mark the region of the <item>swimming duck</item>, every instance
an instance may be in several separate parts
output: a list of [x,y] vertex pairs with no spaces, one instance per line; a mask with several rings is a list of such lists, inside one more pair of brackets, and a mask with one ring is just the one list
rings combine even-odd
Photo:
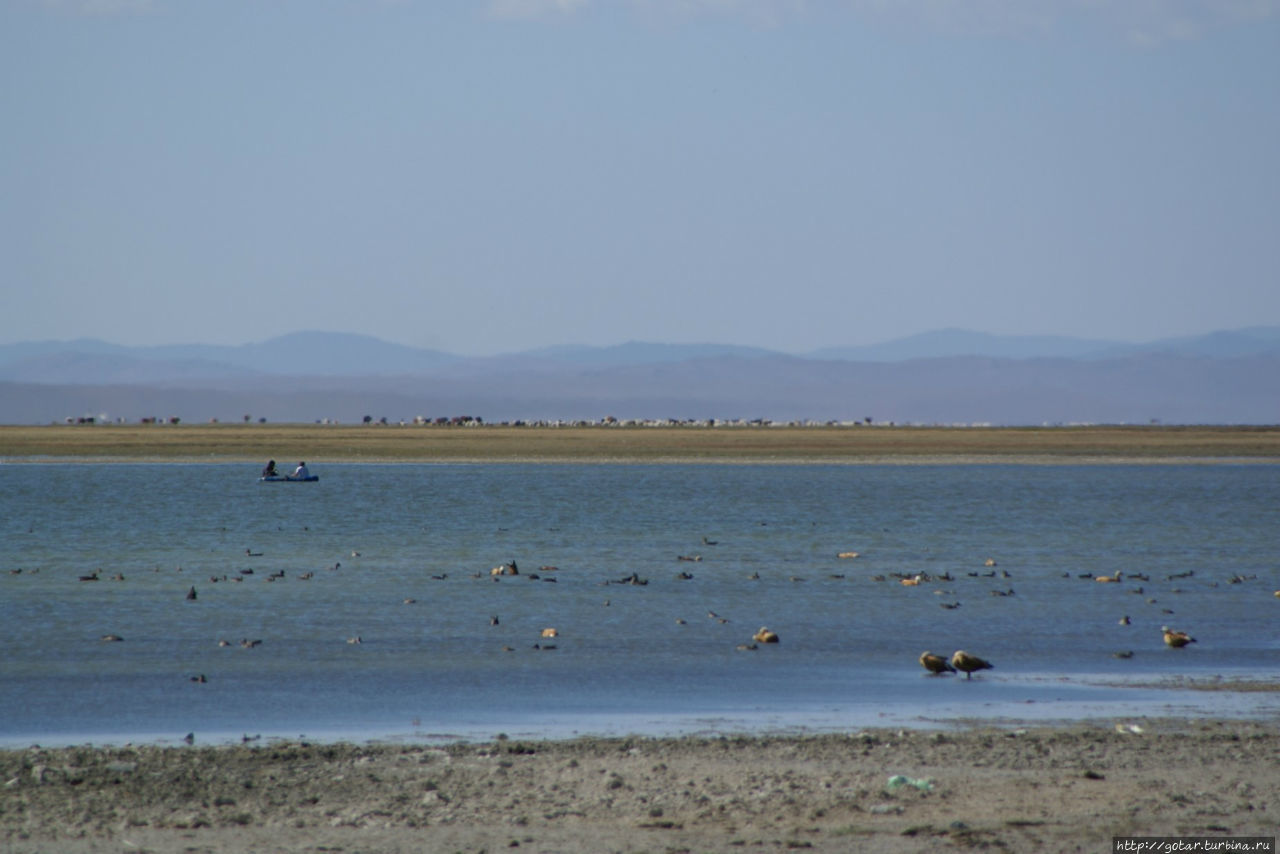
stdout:
[[1173,630],[1166,626],[1162,626],[1162,630],[1164,643],[1172,648],[1182,648],[1197,641],[1186,632]]
[[762,626],[753,636],[753,640],[760,643],[779,643],[779,636],[774,631]]

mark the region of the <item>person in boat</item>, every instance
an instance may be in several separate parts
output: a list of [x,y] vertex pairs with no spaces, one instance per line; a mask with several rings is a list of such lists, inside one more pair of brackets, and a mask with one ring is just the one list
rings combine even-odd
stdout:
[[262,477],[276,477],[280,475],[276,467],[276,463],[273,459],[269,461],[262,471]]
[[291,476],[292,479],[306,479],[311,476],[305,462],[300,462]]

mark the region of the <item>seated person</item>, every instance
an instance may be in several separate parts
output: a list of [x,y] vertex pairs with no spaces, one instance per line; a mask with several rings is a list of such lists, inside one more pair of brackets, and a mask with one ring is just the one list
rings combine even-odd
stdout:
[[276,477],[280,475],[276,468],[276,464],[274,460],[270,460],[266,466],[262,469],[262,477]]
[[305,479],[310,476],[305,462],[300,462],[291,476],[294,479]]

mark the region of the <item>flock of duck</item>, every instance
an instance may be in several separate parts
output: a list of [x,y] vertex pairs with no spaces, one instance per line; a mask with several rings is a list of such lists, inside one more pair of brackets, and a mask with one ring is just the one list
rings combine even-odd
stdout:
[[[918,659],[920,665],[932,676],[964,673],[967,680],[980,671],[995,669],[990,661],[961,649],[947,657],[928,651],[922,652]],[[890,573],[902,586],[913,587],[929,582],[954,580],[948,571],[935,576],[923,572],[913,573]],[[1173,629],[1166,625],[1161,627],[1163,642],[1171,648],[1180,649],[1198,641],[1186,632]],[[756,649],[758,644],[776,644],[780,642],[778,633],[763,625],[753,635],[750,643],[738,644],[738,650]],[[521,574],[515,560],[510,560],[489,570],[488,575],[494,581]],[[1119,583],[1126,577],[1121,571],[1103,575],[1082,572],[1079,577],[1106,584]],[[969,576],[1013,578],[1007,570],[996,570],[995,559],[986,559],[986,572],[968,572]],[[210,576],[210,582],[240,581],[253,574],[254,569],[243,569],[230,576]],[[604,583],[644,585],[649,582],[634,574]],[[250,650],[262,644],[262,640],[245,638],[238,644]],[[558,629],[545,627],[540,634],[543,641],[557,637]],[[79,576],[81,582],[100,581],[102,571]],[[855,551],[837,552],[838,559],[854,559],[861,555]],[[524,577],[533,580],[556,581],[554,577],[545,577],[536,573],[526,573]],[[701,561],[701,555],[678,555],[680,561]],[[115,633],[102,636],[101,641],[117,642],[123,639]],[[264,577],[266,581],[285,578],[282,570]],[[197,600],[196,588],[191,585],[186,595],[187,600]],[[1129,573],[1129,579],[1147,581],[1149,577],[1140,573]],[[557,572],[557,566],[543,566],[538,569],[545,574]],[[727,624],[727,619],[709,610],[708,617]],[[1006,591],[992,591],[993,595],[1011,596],[1016,592],[1011,588]],[[1169,579],[1190,577],[1195,571],[1169,575]],[[538,649],[555,649],[554,645],[539,642],[533,646]],[[308,580],[315,574],[309,571],[295,576],[300,580]],[[363,643],[359,634],[346,639],[349,644]],[[940,606],[953,609],[960,606],[959,602],[943,602]],[[888,581],[887,575],[872,575],[871,581]],[[245,555],[259,558],[263,553],[245,549]],[[692,579],[692,573],[680,572],[677,579]],[[714,546],[716,542],[703,536],[703,545]],[[1129,616],[1124,616],[1119,621],[1123,626],[1130,623]],[[499,625],[498,616],[490,617],[490,625]],[[231,646],[231,641],[219,640],[218,646]],[[111,580],[124,581],[123,575],[116,573]],[[432,575],[432,579],[446,579],[447,574]],[[1116,657],[1131,657],[1133,653],[1116,653]],[[335,563],[328,569],[339,570],[342,563]],[[485,573],[475,572],[472,577],[483,578]],[[403,603],[412,604],[416,599],[406,598]],[[750,577],[759,578],[759,573],[752,573]],[[359,552],[352,552],[352,557],[359,557]],[[1231,578],[1232,583],[1245,579]]]

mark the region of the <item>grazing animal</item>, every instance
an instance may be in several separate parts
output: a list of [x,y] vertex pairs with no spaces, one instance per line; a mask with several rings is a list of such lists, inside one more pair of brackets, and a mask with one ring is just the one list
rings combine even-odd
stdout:
[[994,669],[994,665],[979,657],[958,649],[953,655],[950,663],[959,671],[966,672],[966,679],[971,679],[972,673],[984,669]]
[[920,664],[933,675],[941,675],[947,672],[953,673],[957,672],[956,668],[951,665],[945,657],[934,654],[929,651],[925,651],[920,655],[919,660]]
[[779,636],[774,632],[766,627],[761,627],[753,636],[753,640],[760,643],[779,643]]
[[1172,648],[1181,648],[1198,641],[1185,632],[1173,630],[1166,626],[1162,626],[1163,639],[1165,644]]

